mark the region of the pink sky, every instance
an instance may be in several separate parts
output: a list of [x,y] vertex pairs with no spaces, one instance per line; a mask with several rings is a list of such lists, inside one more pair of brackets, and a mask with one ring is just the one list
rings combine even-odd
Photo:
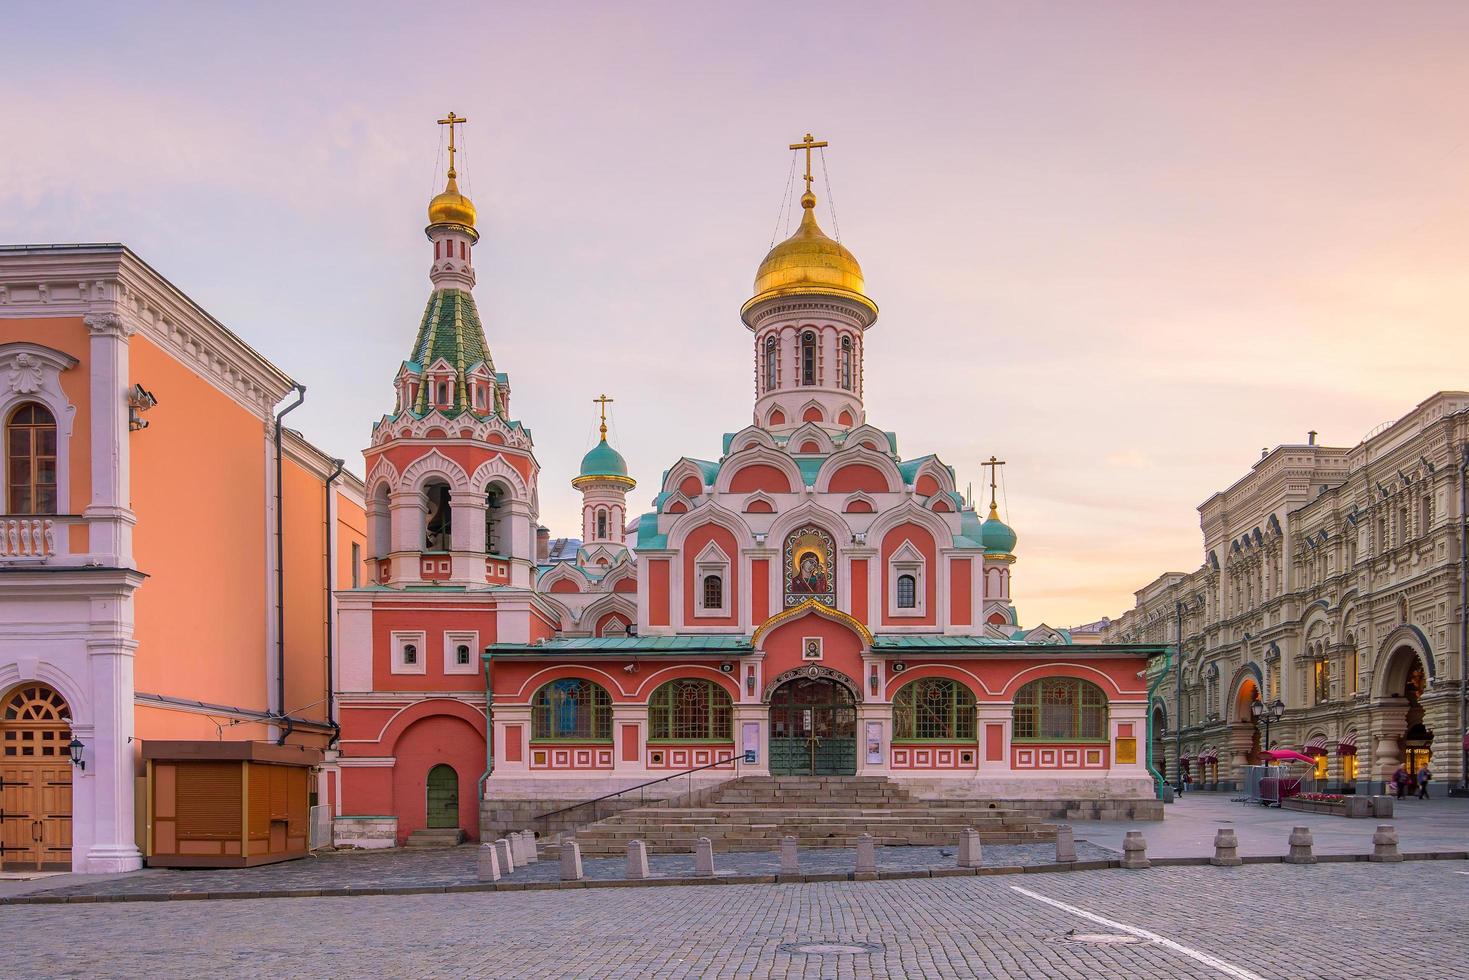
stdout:
[[467,183],[481,214],[477,298],[499,369],[512,373],[515,414],[535,431],[544,521],[558,534],[576,532],[578,499],[568,482],[595,435],[594,394],[615,395],[615,440],[640,484],[634,503],[646,508],[662,470],[682,455],[717,457],[721,435],[751,420],[751,341],[737,314],[770,238],[790,162],[785,146],[810,130],[825,139],[843,240],[859,257],[882,315],[866,346],[868,420],[897,432],[905,455],[935,452],[978,487],[982,457],[1006,458],[1007,514],[1020,536],[1015,594],[1023,622],[1068,625],[1122,612],[1155,575],[1200,564],[1196,504],[1243,474],[1263,447],[1306,437],[1345,446],[1440,388],[1469,388],[1469,5],[1454,3],[1100,3],[808,4],[232,4],[29,4],[7,14],[7,92],[0,104],[0,241],[123,241],[311,390],[293,423],[359,470],[371,422],[392,406],[391,375],[408,350],[428,292],[424,208],[436,185],[437,118],[451,108],[469,117]]

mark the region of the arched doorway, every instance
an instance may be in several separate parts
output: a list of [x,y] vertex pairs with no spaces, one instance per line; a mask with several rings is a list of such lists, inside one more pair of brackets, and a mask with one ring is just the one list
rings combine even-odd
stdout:
[[773,775],[850,775],[856,773],[856,699],[851,688],[813,666],[779,685],[770,697],[770,770]]
[[459,827],[459,805],[457,773],[451,765],[439,764],[430,769],[427,777],[426,800],[426,827],[430,829],[442,828],[453,829]]
[[1261,761],[1260,750],[1269,747],[1262,744],[1262,733],[1260,724],[1254,717],[1251,706],[1254,701],[1260,700],[1261,694],[1258,683],[1253,676],[1247,676],[1239,685],[1235,699],[1234,714],[1236,724],[1249,725],[1251,733],[1246,765],[1259,765]]
[[1395,651],[1389,673],[1389,685],[1393,694],[1400,694],[1406,700],[1407,706],[1402,737],[1402,763],[1413,783],[1413,789],[1416,793],[1416,775],[1423,766],[1431,766],[1434,732],[1424,724],[1425,713],[1420,700],[1427,689],[1427,676],[1424,661],[1416,651],[1404,646]]
[[0,865],[6,870],[71,870],[72,764],[70,760],[71,720],[70,708],[61,694],[43,684],[25,684],[6,695],[0,708],[0,820]]

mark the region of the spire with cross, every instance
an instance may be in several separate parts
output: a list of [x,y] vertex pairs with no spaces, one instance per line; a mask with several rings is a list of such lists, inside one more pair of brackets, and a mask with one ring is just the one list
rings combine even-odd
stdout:
[[982,463],[982,467],[987,467],[990,471],[990,486],[991,490],[990,513],[990,518],[998,520],[997,500],[996,496],[998,468],[1007,464],[992,455],[988,460]]
[[816,141],[809,131],[800,142],[789,145],[790,150],[805,150],[805,194],[810,195],[813,179],[811,153],[812,149],[824,148],[830,144],[826,141]]
[[606,405],[616,400],[603,393],[598,397],[592,400],[595,403],[599,404],[601,417],[600,428],[600,438],[602,442],[606,442],[608,428],[606,422]]
[[455,134],[455,127],[468,122],[466,117],[458,117],[452,109],[447,117],[436,121],[441,125],[447,125],[449,129],[449,140],[448,144],[449,162],[447,177],[451,180],[456,179],[455,156],[456,151]]

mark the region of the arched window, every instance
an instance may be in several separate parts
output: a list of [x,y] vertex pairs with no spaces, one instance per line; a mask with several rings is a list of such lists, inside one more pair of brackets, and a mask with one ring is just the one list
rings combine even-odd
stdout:
[[1013,738],[1019,740],[1044,741],[1106,739],[1107,701],[1104,692],[1096,685],[1082,679],[1069,677],[1050,677],[1031,682],[1017,692],[1013,713]]
[[405,665],[413,665],[417,664],[417,647],[413,644],[407,644],[402,647],[402,660]]
[[893,700],[894,739],[972,740],[976,738],[976,712],[974,695],[966,686],[954,680],[943,678],[924,678],[909,683],[899,690]]
[[844,336],[841,341],[840,356],[840,365],[841,387],[846,390],[853,390],[853,365],[852,361],[853,349],[851,337]]
[[703,608],[710,610],[723,609],[723,584],[722,577],[717,574],[709,574],[704,576],[702,585],[703,591]]
[[764,349],[764,366],[765,388],[767,392],[775,389],[777,385],[777,369],[778,363],[777,356],[777,339],[773,336],[768,336],[765,342]]
[[456,648],[456,664],[462,666],[470,664],[470,649],[468,645],[464,644],[459,644]]
[[909,609],[916,608],[916,577],[911,574],[903,574],[898,577],[896,585],[896,606],[901,609]]
[[446,551],[450,549],[452,540],[452,517],[451,494],[449,486],[442,482],[431,482],[424,487],[426,513],[424,549],[432,551]]
[[570,678],[551,682],[538,690],[533,700],[532,717],[532,738],[537,739],[566,739],[596,741],[612,741],[612,711],[610,694],[599,685],[584,679]]
[[680,679],[666,683],[655,690],[650,701],[650,740],[715,740],[726,741],[732,738],[732,703],[729,695],[718,683],[705,679]]
[[505,549],[508,542],[502,540],[502,509],[505,501],[506,493],[500,485],[496,484],[488,487],[486,491],[485,532],[485,548],[487,554],[502,555],[509,554]]
[[814,332],[808,331],[801,336],[801,361],[802,385],[809,386],[816,384],[816,338]]
[[596,536],[597,540],[605,540],[608,535],[608,517],[606,509],[599,509],[596,514]]
[[27,402],[16,408],[7,423],[5,447],[8,493],[4,511],[14,514],[55,514],[57,510],[57,434],[54,416],[44,405]]

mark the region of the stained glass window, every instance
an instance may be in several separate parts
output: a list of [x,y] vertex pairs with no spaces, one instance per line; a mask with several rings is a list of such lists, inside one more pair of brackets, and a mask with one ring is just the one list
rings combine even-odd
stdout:
[[1017,691],[1013,715],[1013,738],[1048,741],[1065,741],[1079,739],[1102,739],[1106,737],[1107,703],[1105,693],[1096,685],[1078,678],[1052,677],[1031,682]]
[[894,739],[971,740],[976,739],[976,712],[974,695],[966,686],[954,680],[943,678],[923,678],[905,685],[895,696],[893,709]]
[[532,714],[532,737],[536,739],[571,739],[612,741],[612,721],[611,698],[604,688],[588,680],[576,678],[569,678],[551,682],[538,690],[533,701]]
[[732,703],[729,694],[715,682],[705,679],[681,679],[665,683],[655,691],[650,702],[650,740],[722,740],[732,738]]

